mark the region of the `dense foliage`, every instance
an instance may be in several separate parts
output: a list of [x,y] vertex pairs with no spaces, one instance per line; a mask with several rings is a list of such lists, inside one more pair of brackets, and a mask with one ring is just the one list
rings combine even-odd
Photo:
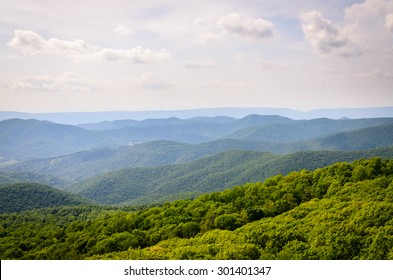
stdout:
[[245,151],[230,151],[201,159],[185,164],[158,167],[130,168],[111,172],[76,184],[66,189],[103,204],[117,204],[122,203],[143,204],[158,203],[183,198],[192,198],[202,194],[222,190],[249,182],[257,182],[277,174],[287,174],[291,171],[305,169],[313,170],[340,161],[351,161],[362,158],[369,158],[375,156],[382,156],[388,158],[393,158],[393,148],[381,149],[366,151],[341,152],[325,151],[303,152],[287,155],[276,155],[268,153]]
[[45,185],[51,186],[55,186],[59,188],[63,188],[66,184],[67,183],[63,180],[51,175],[45,174],[41,174],[33,172],[8,172],[0,171],[0,186],[9,184],[20,183],[28,183],[33,182]]
[[46,186],[33,183],[20,183],[3,186],[0,186],[0,213],[17,212],[28,210],[64,205],[71,205],[92,204],[92,202],[78,196]]
[[393,160],[374,158],[369,160],[359,160],[352,163],[339,163],[313,171],[292,172],[286,176],[278,175],[259,183],[248,184],[220,192],[203,195],[194,200],[181,200],[155,207],[137,210],[100,208],[96,206],[62,207],[11,214],[2,214],[0,228],[0,249],[1,259],[198,259],[393,259]]

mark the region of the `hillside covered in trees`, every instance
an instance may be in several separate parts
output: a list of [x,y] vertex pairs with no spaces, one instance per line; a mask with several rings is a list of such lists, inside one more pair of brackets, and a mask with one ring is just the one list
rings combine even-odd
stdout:
[[182,200],[142,209],[94,206],[64,206],[0,215],[0,249],[1,259],[393,259],[393,160],[374,158],[369,160],[358,160],[352,163],[338,163],[312,171],[304,170],[268,178],[264,182],[247,184],[223,191],[203,195],[193,200]]
[[94,204],[93,202],[79,196],[72,194],[43,185],[32,183],[18,183],[2,186],[0,186],[0,213],[20,212],[26,210],[68,205],[77,205]]
[[[109,147],[114,148],[149,141],[162,140],[192,144],[199,144],[218,140],[229,139],[264,142],[264,151],[280,153],[288,153],[303,150],[336,149],[343,148],[353,150],[361,150],[393,145],[393,118],[347,119],[334,120],[325,118],[309,120],[294,120],[278,116],[250,115],[240,119],[224,117],[201,117],[181,120],[175,118],[146,120],[140,121],[124,120],[105,125],[95,124],[81,126],[59,124],[46,121],[13,119],[0,121],[0,156],[10,160],[18,160],[39,159],[60,156],[76,152]],[[362,130],[367,128],[375,128],[372,130]],[[119,126],[119,122],[125,124]]]
[[107,204],[143,205],[168,201],[181,198],[194,198],[199,195],[219,191],[250,182],[257,182],[278,174],[287,174],[292,171],[304,169],[313,170],[336,162],[345,161],[350,162],[358,159],[379,156],[383,158],[393,158],[393,147],[383,148],[366,151],[354,151],[350,152],[334,151],[320,151],[300,152],[287,155],[278,155],[270,153],[234,150],[207,157],[184,164],[137,168],[128,168],[110,172],[79,182],[64,189],[100,203]]

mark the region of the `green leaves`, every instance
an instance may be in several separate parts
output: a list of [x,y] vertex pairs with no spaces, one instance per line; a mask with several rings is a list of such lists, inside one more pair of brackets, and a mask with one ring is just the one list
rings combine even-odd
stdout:
[[179,200],[159,206],[132,211],[124,208],[91,206],[67,206],[0,215],[0,258],[5,259],[215,259],[393,259],[393,161],[374,158],[370,160],[359,160],[352,163],[339,163],[312,171],[292,172],[286,176],[279,175],[268,179],[263,183],[248,184],[220,192],[203,195],[193,200]]

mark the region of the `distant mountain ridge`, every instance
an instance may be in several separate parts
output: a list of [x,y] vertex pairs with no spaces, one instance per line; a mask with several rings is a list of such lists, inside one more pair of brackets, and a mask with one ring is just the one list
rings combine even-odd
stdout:
[[195,144],[223,139],[235,139],[264,142],[273,148],[265,150],[275,152],[274,147],[279,143],[291,143],[358,129],[385,125],[387,130],[391,129],[388,125],[393,124],[393,118],[386,118],[343,120],[318,119],[308,120],[294,120],[279,116],[270,116],[250,115],[240,119],[222,117],[181,119],[159,119],[139,121],[128,121],[125,127],[118,128],[117,123],[114,128],[110,124],[106,123],[103,130],[99,128],[101,124],[89,125],[94,126],[96,130],[86,129],[76,126],[59,124],[46,121],[13,119],[0,121],[0,157],[11,159],[24,159],[45,158],[69,154],[75,152],[106,147],[116,147],[154,140],[162,140]]
[[343,118],[349,118],[353,119],[360,118],[370,118],[393,117],[393,106],[388,107],[360,108],[331,108],[319,109],[308,111],[303,111],[285,108],[209,108],[201,109],[179,110],[133,111],[119,111],[97,112],[70,112],[48,113],[28,113],[9,111],[0,111],[0,120],[15,118],[45,120],[58,123],[67,124],[95,123],[99,122],[129,119],[138,120],[157,118],[165,118],[176,117],[181,119],[205,116],[206,117],[225,116],[237,118],[242,118],[250,114],[269,115],[279,115],[293,119],[303,119],[326,118],[338,119]]

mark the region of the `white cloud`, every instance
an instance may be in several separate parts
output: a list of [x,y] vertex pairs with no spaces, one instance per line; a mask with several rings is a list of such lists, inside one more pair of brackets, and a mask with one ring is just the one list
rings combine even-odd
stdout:
[[264,20],[260,18],[254,18],[238,15],[240,14],[232,13],[222,17],[218,20],[217,24],[221,29],[224,33],[228,34],[235,35],[242,37],[256,39],[264,39],[273,36],[273,23],[269,21]]
[[345,32],[328,20],[322,17],[320,13],[316,11],[301,14],[300,18],[302,23],[302,27],[304,34],[306,38],[310,43],[314,50],[322,54],[333,54],[338,55],[344,57],[348,57],[361,55],[361,51]]
[[385,22],[385,26],[388,31],[393,33],[393,13],[389,13],[391,14],[386,15]]
[[121,24],[117,24],[117,25],[114,30],[114,32],[118,35],[122,36],[126,36],[133,35],[134,33],[132,29],[128,28]]
[[65,54],[70,55],[76,55],[85,54],[93,51],[94,47],[91,46],[84,41],[79,39],[72,41],[65,41],[53,38],[46,40],[37,33],[32,31],[26,30],[15,30],[14,36],[8,44],[10,46],[19,50],[23,53],[28,54],[51,53]]
[[90,45],[82,40],[66,41],[53,38],[46,40],[37,33],[32,31],[20,30],[16,30],[15,35],[8,44],[8,45],[21,51],[22,53],[32,55],[45,53],[43,54],[62,54],[78,58],[89,57],[97,57],[109,61],[129,61],[133,63],[147,63],[158,60],[167,59],[171,57],[170,53],[166,50],[155,51],[137,46],[130,49],[121,49],[101,48]]
[[182,66],[185,68],[216,68],[220,66],[216,63],[209,61],[186,61],[182,63]]
[[[393,5],[393,1],[389,0],[366,0],[362,2],[354,4],[352,6],[345,8],[345,16],[348,21],[356,21],[362,19],[364,23],[369,24],[374,21],[374,25],[375,23],[374,19],[379,19],[382,14],[386,14],[388,10],[392,11]],[[358,24],[362,24],[359,21]]]
[[367,51],[381,52],[386,48],[389,43],[389,32],[393,32],[393,0],[366,0],[360,3],[357,3],[349,7],[344,10],[344,16],[347,31],[351,34],[352,38],[356,40]]
[[107,61],[129,61],[135,63],[148,63],[153,61],[166,59],[171,57],[170,53],[166,50],[154,51],[149,49],[145,49],[139,46],[129,49],[112,49],[106,48],[94,54],[94,55],[98,56]]
[[39,75],[25,78],[20,80],[14,81],[9,81],[9,88],[14,91],[34,90],[41,91],[88,91],[99,88],[99,86],[93,86],[91,81],[84,79],[78,75],[70,72],[67,72],[63,74],[56,77],[51,76],[47,75]]

